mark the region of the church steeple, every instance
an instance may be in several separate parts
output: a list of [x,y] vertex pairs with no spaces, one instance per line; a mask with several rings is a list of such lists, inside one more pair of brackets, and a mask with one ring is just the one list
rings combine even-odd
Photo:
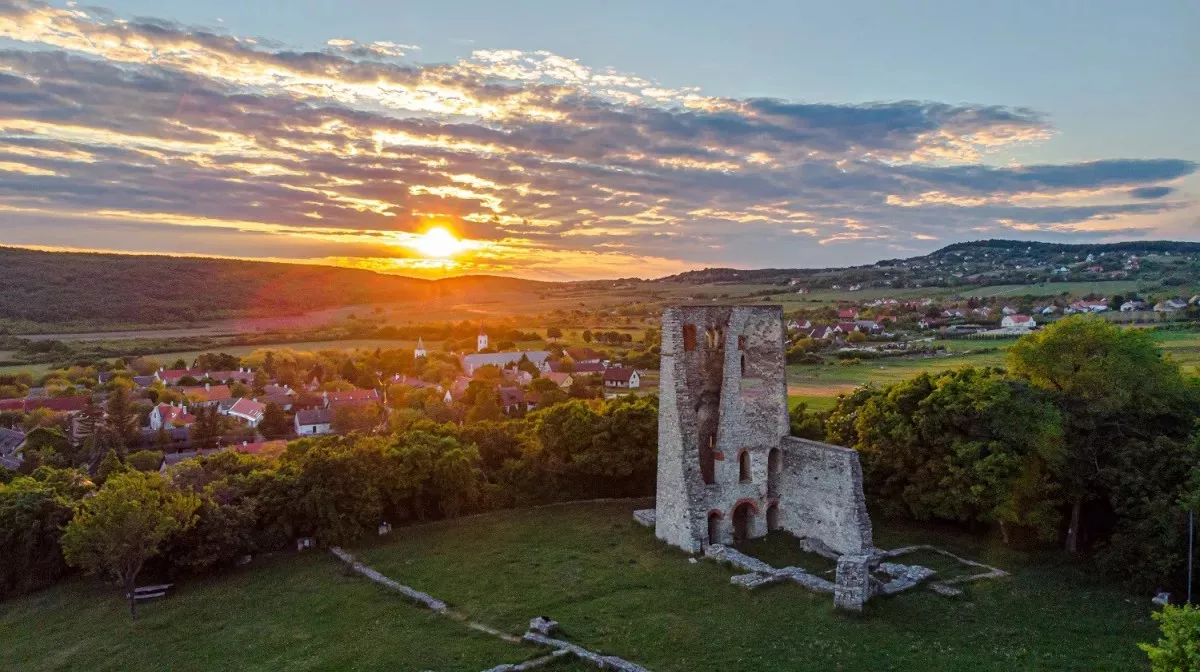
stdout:
[[479,333],[477,337],[477,351],[482,351],[488,348],[488,336],[482,324],[481,324]]
[[423,358],[427,357],[427,352],[423,343],[423,339],[419,336],[418,342],[414,351],[414,358]]

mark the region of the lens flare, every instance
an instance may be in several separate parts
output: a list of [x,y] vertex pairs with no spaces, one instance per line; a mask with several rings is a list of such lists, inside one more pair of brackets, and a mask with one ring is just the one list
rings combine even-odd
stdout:
[[413,245],[418,252],[427,257],[444,258],[452,256],[462,249],[462,244],[453,234],[443,227],[433,227],[425,232],[422,236],[414,241]]

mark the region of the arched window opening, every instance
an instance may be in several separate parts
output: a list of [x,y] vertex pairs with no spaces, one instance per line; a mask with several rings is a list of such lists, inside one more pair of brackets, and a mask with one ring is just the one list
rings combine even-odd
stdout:
[[748,483],[752,481],[751,463],[749,451],[742,451],[739,456],[739,481],[743,483]]
[[713,511],[708,514],[707,526],[708,544],[712,545],[720,543],[720,530],[721,512]]
[[773,503],[768,507],[766,515],[767,528],[769,532],[778,530],[780,528],[779,511],[778,503]]

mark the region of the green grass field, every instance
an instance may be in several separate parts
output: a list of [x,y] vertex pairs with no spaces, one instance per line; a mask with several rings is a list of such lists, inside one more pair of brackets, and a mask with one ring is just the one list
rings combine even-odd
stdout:
[[[352,549],[361,560],[392,578],[436,596],[469,617],[518,635],[532,616],[545,615],[559,621],[567,638],[579,645],[629,659],[655,671],[930,670],[1148,670],[1136,643],[1154,638],[1148,600],[1104,585],[1084,567],[1073,566],[1055,551],[1012,548],[947,529],[876,524],[876,544],[886,548],[926,541],[1012,571],[1007,579],[970,585],[964,595],[950,600],[922,590],[872,601],[862,617],[833,612],[830,598],[787,583],[751,592],[728,584],[735,570],[706,561],[693,564],[631,520],[632,502],[610,502],[504,512],[396,531],[391,538]],[[0,604],[0,667],[22,671],[59,670],[479,670],[536,656],[537,650],[476,634],[459,624],[426,611],[345,570],[330,555],[317,552],[302,555],[284,554],[209,578],[182,582],[170,598],[144,605],[142,619],[131,623],[114,589],[89,579],[77,579],[37,594]],[[749,549],[777,565],[798,563],[817,573],[829,567],[794,549],[786,535],[750,542]],[[564,663],[554,670],[581,670],[579,663]]]

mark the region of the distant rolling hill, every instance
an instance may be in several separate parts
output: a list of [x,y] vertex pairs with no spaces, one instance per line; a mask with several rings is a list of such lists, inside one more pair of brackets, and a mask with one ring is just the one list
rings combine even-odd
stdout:
[[438,280],[415,279],[354,269],[262,262],[182,257],[50,252],[0,247],[0,326],[33,323],[47,325],[129,325],[291,315],[344,306],[476,296],[489,292],[532,290],[549,283],[489,276],[468,276]]

